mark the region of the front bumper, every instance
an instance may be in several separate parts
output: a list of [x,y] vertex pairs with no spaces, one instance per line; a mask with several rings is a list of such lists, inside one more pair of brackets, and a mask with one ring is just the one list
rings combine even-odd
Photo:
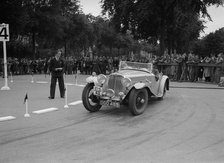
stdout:
[[100,105],[109,106],[113,106],[119,108],[124,98],[124,95],[123,92],[121,96],[120,93],[117,97],[117,95],[111,96],[113,97],[108,96],[106,91],[104,91],[102,87],[96,86],[94,86],[94,89],[93,94],[98,97],[99,101],[100,101]]

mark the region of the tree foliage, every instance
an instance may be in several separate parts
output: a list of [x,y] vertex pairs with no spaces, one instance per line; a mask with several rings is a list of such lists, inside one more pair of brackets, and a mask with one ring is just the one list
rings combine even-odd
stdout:
[[[37,52],[41,49],[46,49],[64,48],[66,55],[79,53],[83,50],[86,55],[90,46],[92,49],[100,55],[105,55],[105,49],[109,49],[109,54],[115,53],[115,55],[123,54],[127,54],[131,51],[135,51],[140,48],[132,48],[139,46],[139,43],[134,41],[133,37],[130,35],[126,35],[116,32],[114,24],[107,19],[100,17],[95,17],[92,15],[84,15],[80,9],[78,0],[34,0],[30,1],[22,0],[9,0],[0,2],[0,9],[1,13],[0,17],[0,21],[9,24],[11,40],[9,44],[11,56],[14,52],[18,58],[25,54],[21,51],[28,52],[23,49],[28,49],[29,53],[31,53],[33,58],[40,57]],[[24,42],[24,38],[29,38],[28,41]]]
[[212,5],[219,5],[224,4],[222,0],[160,0],[101,0],[102,5],[104,14],[108,14],[114,23],[118,31],[124,32],[127,30],[131,30],[135,37],[148,40],[152,38],[156,38],[153,40],[160,40],[160,48],[162,55],[166,47],[170,50],[175,49],[178,47],[180,51],[187,49],[187,43],[194,40],[198,37],[201,30],[203,30],[203,22],[199,19],[201,13],[202,16],[210,18],[210,17],[207,11],[207,6]]
[[0,1],[0,22],[3,23],[10,24],[11,37],[15,36],[20,33],[23,32],[24,27],[27,23],[29,20],[29,15],[27,15],[26,11],[23,5],[22,6],[23,0],[16,0],[18,1],[12,0],[8,0],[6,1]]
[[[102,0],[103,12],[109,14],[109,19],[98,16],[88,15],[83,14],[80,8],[78,0],[33,0],[29,1],[25,0],[6,0],[0,2],[0,22],[9,24],[10,30],[10,40],[9,44],[10,50],[10,55],[14,55],[21,58],[26,53],[30,55],[34,58],[39,57],[38,51],[41,49],[46,49],[65,48],[65,55],[77,54],[83,51],[86,55],[90,46],[98,55],[104,55],[108,54],[114,56],[128,54],[133,51],[137,53],[142,49],[149,52],[153,52],[157,49],[159,40],[160,49],[161,54],[166,47],[171,51],[176,50],[179,52],[187,51],[192,46],[191,42],[197,40],[199,33],[203,28],[203,22],[199,18],[201,14],[210,18],[206,8],[207,6],[216,4],[218,5],[223,4],[218,0],[167,0]],[[206,52],[216,53],[222,50],[221,45],[223,45],[222,38],[215,38],[211,35],[205,39],[210,41],[205,43],[197,42],[193,49],[200,49],[201,47],[212,46],[216,48]],[[216,46],[211,40],[218,43]]]
[[222,28],[212,33],[211,33],[206,36],[200,40],[196,41],[193,47],[193,50],[195,54],[199,54],[201,56],[205,56],[216,55],[220,53],[224,53],[224,28]]

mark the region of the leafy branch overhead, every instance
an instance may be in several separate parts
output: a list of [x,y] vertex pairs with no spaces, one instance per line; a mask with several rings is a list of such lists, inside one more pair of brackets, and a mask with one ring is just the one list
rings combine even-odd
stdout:
[[200,32],[204,29],[203,22],[200,18],[200,16],[207,17],[211,19],[209,14],[207,11],[207,7],[211,5],[223,5],[223,0],[101,0],[102,5],[103,9],[103,13],[108,15],[115,25],[117,30],[124,32],[131,29],[133,35],[139,39],[144,39],[148,40],[155,37],[154,41],[160,40],[160,45],[161,53],[162,55],[166,47],[171,51],[175,49],[179,51],[184,51],[189,47],[188,42],[195,40],[199,37]]
[[[127,55],[132,52],[138,54],[141,49],[153,53],[159,53],[162,55],[165,49],[169,49],[169,53],[176,51],[182,53],[196,48],[199,42],[197,42],[200,33],[205,28],[204,21],[200,19],[201,16],[211,19],[206,7],[213,5],[223,5],[223,0],[101,0],[102,12],[106,17],[100,16],[95,17],[91,14],[85,15],[80,6],[79,0],[34,0],[30,1],[24,0],[6,0],[0,2],[0,22],[9,24],[10,32],[9,55],[17,57],[21,57],[28,56],[34,58],[41,57],[41,49],[65,48],[65,55],[77,55],[83,52],[87,54],[89,48],[93,48],[93,53],[99,55],[108,55],[112,56]],[[204,50],[206,55],[209,52]],[[222,45],[222,42],[217,45]],[[218,51],[212,50],[216,53]],[[214,37],[208,37],[211,39]]]

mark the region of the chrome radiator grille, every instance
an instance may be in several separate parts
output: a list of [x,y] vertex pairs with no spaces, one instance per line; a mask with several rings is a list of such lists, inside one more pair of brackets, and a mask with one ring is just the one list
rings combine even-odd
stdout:
[[115,91],[115,95],[119,95],[117,94],[123,90],[123,86],[121,82],[121,79],[124,77],[120,75],[110,75],[108,83],[108,89],[113,89]]

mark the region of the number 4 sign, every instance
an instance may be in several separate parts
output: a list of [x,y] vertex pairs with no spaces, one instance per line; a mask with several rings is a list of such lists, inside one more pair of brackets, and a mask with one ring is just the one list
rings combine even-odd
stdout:
[[6,41],[9,41],[9,25],[7,24],[2,23],[4,24],[0,24],[0,41],[4,42],[3,43],[3,47],[4,61],[4,74],[5,82],[5,86],[2,87],[1,90],[10,90],[10,88],[8,87],[7,70],[7,62],[6,47]]
[[4,24],[0,24],[0,41],[9,41],[9,25],[7,24],[2,23]]

